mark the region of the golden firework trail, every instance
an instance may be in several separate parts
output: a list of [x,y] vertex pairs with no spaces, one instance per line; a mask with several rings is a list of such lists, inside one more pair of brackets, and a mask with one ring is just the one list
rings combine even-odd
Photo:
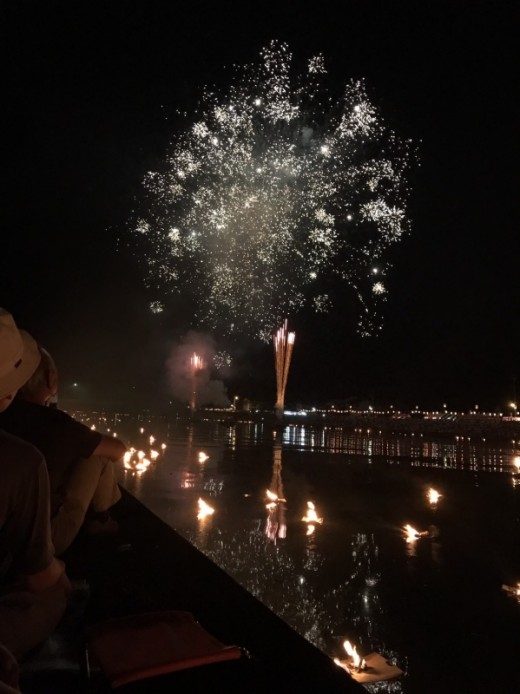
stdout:
[[277,416],[281,418],[284,410],[285,394],[290,364],[295,338],[295,332],[288,332],[288,323],[287,318],[282,325],[273,336],[274,349],[275,353],[275,366],[277,390],[277,394],[275,408]]
[[190,405],[191,411],[194,412],[196,408],[197,404],[197,378],[198,374],[204,367],[204,360],[200,356],[195,353],[194,352],[190,360],[192,379],[192,387],[191,389],[192,393]]

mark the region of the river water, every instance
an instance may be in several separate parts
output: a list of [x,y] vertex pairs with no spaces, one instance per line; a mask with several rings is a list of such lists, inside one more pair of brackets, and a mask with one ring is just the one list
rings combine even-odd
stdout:
[[[160,453],[144,473],[125,470],[121,482],[156,514],[179,532],[294,628],[331,657],[341,657],[344,638],[352,641],[361,653],[379,652],[404,671],[400,679],[366,686],[369,692],[474,694],[479,693],[519,694],[520,690],[520,603],[501,587],[520,581],[520,482],[514,474],[515,443],[494,444],[457,437],[436,440],[419,435],[388,435],[375,431],[291,425],[277,431],[263,423],[176,422],[140,423],[131,443],[148,453],[150,434],[157,439],[150,445]],[[406,523],[427,534],[407,543],[403,530]],[[199,497],[214,509],[213,514],[197,519]],[[319,520],[313,523],[303,521],[310,501]],[[436,504],[429,503],[426,491],[433,487],[442,495]]]

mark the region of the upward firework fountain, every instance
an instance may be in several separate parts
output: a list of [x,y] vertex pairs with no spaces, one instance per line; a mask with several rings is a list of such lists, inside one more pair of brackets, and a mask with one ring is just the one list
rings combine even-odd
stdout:
[[204,367],[204,362],[202,358],[194,352],[190,360],[191,370],[191,394],[190,407],[193,414],[196,409],[197,404],[198,376]]
[[275,407],[276,415],[278,419],[282,419],[284,410],[285,394],[290,364],[295,338],[295,332],[288,332],[288,325],[286,319],[283,324],[273,336],[274,349],[275,353],[275,364],[277,391],[277,395]]

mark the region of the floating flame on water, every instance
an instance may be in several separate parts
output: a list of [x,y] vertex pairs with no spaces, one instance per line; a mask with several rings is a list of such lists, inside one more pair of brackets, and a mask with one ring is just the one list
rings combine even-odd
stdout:
[[[138,450],[132,446],[125,453],[123,457],[123,466],[125,471],[130,471],[139,475],[146,471],[150,467],[151,463],[156,461],[159,457],[160,454],[157,450],[150,448],[148,455],[144,450]],[[150,445],[156,440],[154,436],[150,436],[149,439]],[[167,445],[162,443],[161,448],[164,451]],[[141,428],[140,433],[143,433],[144,429]]]
[[207,461],[209,458],[209,457],[206,453],[201,451],[201,452],[198,453],[198,459],[199,463],[203,463]]
[[511,597],[515,598],[520,604],[520,582],[517,582],[516,585],[512,586],[508,585],[502,585],[502,589]]
[[197,519],[202,520],[209,516],[213,515],[215,509],[209,505],[200,497],[198,500],[198,510]]
[[520,456],[515,456],[513,460],[513,464],[517,471],[518,472],[520,473]]
[[442,496],[438,491],[433,488],[430,488],[427,493],[428,499],[429,502],[432,506],[437,504],[439,500]]
[[266,505],[266,509],[270,511],[275,509],[276,507],[278,498],[277,495],[269,490],[268,491],[267,489],[266,494],[268,501]]
[[275,493],[268,489],[266,491],[266,495],[268,502],[266,505],[266,509],[271,510],[275,509],[278,503],[285,503],[286,499],[280,497]]
[[323,524],[323,518],[317,516],[315,504],[311,501],[307,501],[307,509],[306,514],[302,517],[302,521],[308,523],[315,524],[315,523],[319,524]]
[[278,418],[283,415],[285,399],[285,394],[290,364],[295,338],[295,332],[288,332],[288,323],[286,319],[283,324],[273,336],[275,359],[276,382],[277,394],[275,407]]
[[151,464],[151,460],[147,458],[145,452],[141,450],[137,452],[135,448],[131,448],[125,452],[123,459],[124,469],[128,470],[140,475],[146,471]]
[[344,640],[343,646],[347,654],[348,659],[344,661],[334,657],[334,663],[348,672],[359,672],[367,667],[366,661],[358,654],[357,649],[349,640]]
[[307,523],[306,535],[310,536],[314,534],[316,529],[316,524],[322,524],[324,518],[318,517],[314,503],[308,500],[306,514],[302,518],[303,522]]
[[405,539],[408,544],[415,541],[421,537],[428,535],[428,531],[419,531],[417,530],[409,524],[406,524],[404,527]]
[[387,252],[409,229],[405,204],[409,193],[405,178],[413,152],[409,141],[400,140],[383,122],[362,81],[351,81],[335,96],[328,87],[323,56],[310,58],[306,71],[297,76],[288,46],[275,42],[263,50],[258,64],[239,68],[226,94],[207,88],[203,93],[197,113],[176,134],[163,166],[146,174],[144,210],[132,220],[138,255],[145,258],[145,283],[161,295],[152,305],[188,299],[194,300],[193,323],[218,333],[255,335],[266,341],[284,315],[293,315],[305,306],[315,311],[329,311],[333,295],[344,295],[345,284],[360,303],[360,332],[370,335],[381,328],[375,308],[386,299]]

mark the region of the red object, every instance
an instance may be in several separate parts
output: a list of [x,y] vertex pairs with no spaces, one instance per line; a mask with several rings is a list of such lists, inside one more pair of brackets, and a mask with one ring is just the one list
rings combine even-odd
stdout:
[[225,646],[205,630],[195,619],[191,613],[179,611],[167,611],[137,615],[111,620],[97,625],[90,630],[88,638],[89,650],[95,657],[113,688],[136,681],[185,669],[218,662],[241,658],[242,651],[238,646]]

